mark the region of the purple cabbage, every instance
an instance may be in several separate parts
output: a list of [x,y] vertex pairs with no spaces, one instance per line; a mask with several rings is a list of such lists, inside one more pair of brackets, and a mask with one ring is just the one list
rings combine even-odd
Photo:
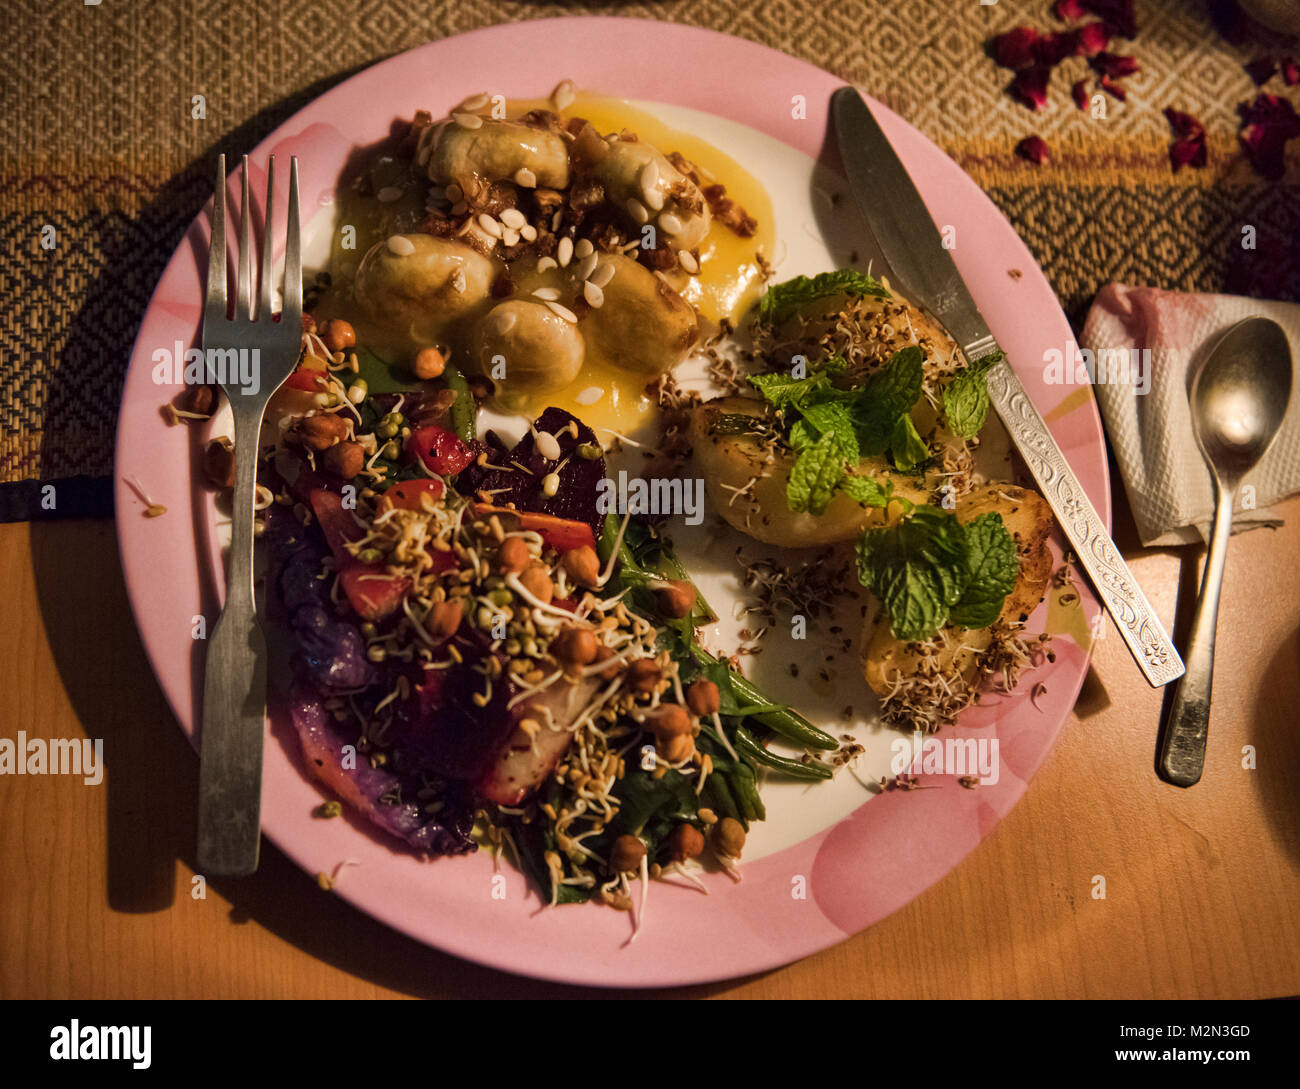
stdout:
[[441,794],[442,805],[436,814],[426,814],[417,797],[421,780],[372,767],[367,758],[354,752],[355,769],[344,767],[344,746],[355,745],[356,737],[347,733],[325,708],[318,695],[298,684],[290,696],[289,712],[310,770],[339,796],[384,831],[399,838],[416,849],[439,855],[457,855],[477,849],[470,835],[474,820],[474,802],[468,791],[451,784]]
[[340,694],[359,691],[376,681],[375,671],[366,657],[365,642],[357,626],[315,605],[304,605],[293,613],[291,627],[296,640],[302,665],[325,694]]

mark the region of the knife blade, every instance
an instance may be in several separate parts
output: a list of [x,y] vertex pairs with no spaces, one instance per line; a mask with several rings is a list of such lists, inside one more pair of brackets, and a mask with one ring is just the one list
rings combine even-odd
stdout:
[[[831,110],[840,151],[851,189],[891,271],[909,300],[923,307],[947,330],[961,348],[968,364],[1000,349],[960,275],[923,200],[863,96],[848,85],[832,95]],[[989,397],[1103,603],[1149,683],[1157,688],[1183,675],[1183,661],[1041,417],[1005,357],[986,372]]]

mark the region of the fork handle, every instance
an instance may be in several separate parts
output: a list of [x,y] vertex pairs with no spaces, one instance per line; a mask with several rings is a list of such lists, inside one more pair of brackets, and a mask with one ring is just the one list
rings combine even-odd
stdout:
[[260,841],[260,809],[266,700],[266,643],[257,615],[253,587],[254,501],[260,417],[239,411],[243,406],[235,406],[235,481],[232,497],[232,528],[224,609],[209,634],[206,662],[200,758],[197,856],[200,873],[221,876],[245,876],[257,870]]
[[1209,724],[1217,616],[1231,527],[1234,490],[1216,481],[1216,506],[1207,557],[1185,654],[1186,671],[1174,693],[1163,737],[1159,761],[1161,776],[1170,783],[1183,787],[1195,786],[1202,774]]

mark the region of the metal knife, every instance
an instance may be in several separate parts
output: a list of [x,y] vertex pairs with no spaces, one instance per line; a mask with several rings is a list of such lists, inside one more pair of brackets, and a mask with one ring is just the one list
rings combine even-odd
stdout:
[[[923,306],[957,341],[969,363],[999,349],[998,345],[959,274],[955,264],[912,181],[860,92],[848,85],[834,93],[830,107],[849,184],[885,258],[910,300]],[[990,399],[1134,657],[1152,687],[1166,685],[1184,674],[1183,662],[1045,424],[1005,358],[986,372]]]

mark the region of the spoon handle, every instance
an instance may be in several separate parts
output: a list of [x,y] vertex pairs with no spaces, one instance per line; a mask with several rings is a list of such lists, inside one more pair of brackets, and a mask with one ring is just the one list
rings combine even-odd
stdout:
[[1165,726],[1159,761],[1161,776],[1174,785],[1189,787],[1197,783],[1202,775],[1209,722],[1217,615],[1231,525],[1234,490],[1216,480],[1216,505],[1208,552],[1188,642],[1184,655],[1186,670],[1175,691]]

